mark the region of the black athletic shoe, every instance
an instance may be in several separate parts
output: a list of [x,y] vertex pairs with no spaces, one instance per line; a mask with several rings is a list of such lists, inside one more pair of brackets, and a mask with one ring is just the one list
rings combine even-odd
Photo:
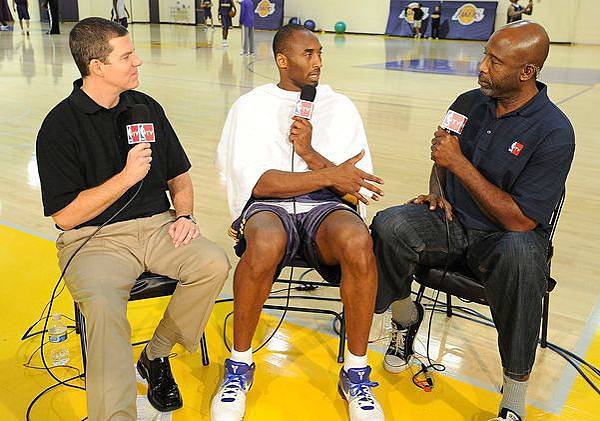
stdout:
[[416,322],[409,326],[403,327],[392,319],[392,326],[391,339],[383,361],[384,368],[389,372],[394,373],[399,373],[408,368],[410,357],[414,354],[413,345],[414,340],[424,316],[424,311],[423,306],[419,303],[415,302],[418,314],[418,318]]
[[177,385],[173,377],[168,357],[160,358],[149,360],[146,354],[146,350],[144,348],[137,363],[137,369],[139,373],[148,383],[148,399],[154,408],[162,412],[168,412],[176,410],[183,406],[182,398]]

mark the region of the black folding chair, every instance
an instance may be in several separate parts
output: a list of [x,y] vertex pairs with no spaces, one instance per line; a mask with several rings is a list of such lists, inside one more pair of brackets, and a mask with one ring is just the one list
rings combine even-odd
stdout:
[[[443,278],[444,268],[418,266],[414,279],[421,285],[417,295],[417,303],[422,300],[426,287],[446,293],[446,317],[451,317],[453,313],[452,296],[456,296],[463,300],[489,306],[482,283],[476,279],[469,269],[465,267],[454,267],[448,270]],[[554,248],[552,242],[565,199],[565,193],[564,189],[555,208],[550,223],[551,229],[547,251],[547,290],[543,299],[540,346],[545,349],[547,345],[547,333],[549,313],[549,303],[550,293],[555,287],[557,283],[551,276],[551,260],[553,256]]]
[[[167,277],[147,272],[144,272],[136,281],[131,291],[129,301],[135,301],[172,295],[177,285],[178,281]],[[80,340],[84,370],[87,363],[87,353],[86,332],[85,319],[79,308],[78,304],[74,302],[75,312],[75,332],[80,335]],[[210,364],[205,335],[203,333],[200,343],[200,347],[202,359],[202,363],[205,367]],[[137,342],[132,344],[132,346],[140,345],[149,342],[149,340]]]

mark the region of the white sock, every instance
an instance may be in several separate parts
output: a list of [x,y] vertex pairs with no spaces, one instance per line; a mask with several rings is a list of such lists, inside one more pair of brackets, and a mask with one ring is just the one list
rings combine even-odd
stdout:
[[232,350],[230,359],[235,362],[244,363],[248,365],[252,365],[253,361],[253,355],[251,346],[248,350],[244,351],[238,351],[233,348]]
[[520,381],[514,380],[505,375],[503,377],[503,393],[502,401],[499,408],[506,408],[518,414],[521,418],[525,418],[525,398],[528,381]]
[[366,354],[362,356],[357,356],[353,354],[347,349],[345,353],[344,363],[343,368],[347,373],[349,369],[365,368],[368,364],[368,360]]

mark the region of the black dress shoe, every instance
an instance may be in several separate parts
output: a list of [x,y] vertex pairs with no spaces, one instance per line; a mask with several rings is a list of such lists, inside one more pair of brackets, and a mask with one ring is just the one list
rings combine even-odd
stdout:
[[139,373],[148,383],[148,399],[154,408],[162,412],[168,412],[176,410],[183,406],[183,401],[178,386],[174,380],[168,358],[157,358],[153,360],[149,360],[146,353],[144,348],[137,363],[137,369]]

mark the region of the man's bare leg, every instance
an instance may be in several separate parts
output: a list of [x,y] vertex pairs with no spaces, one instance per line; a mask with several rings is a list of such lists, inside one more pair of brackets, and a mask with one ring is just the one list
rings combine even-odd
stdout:
[[326,217],[317,231],[316,240],[320,262],[329,265],[340,264],[342,272],[341,294],[345,309],[348,341],[348,349],[345,356],[344,367],[340,370],[338,388],[347,402],[350,420],[383,421],[385,417],[381,406],[370,389],[378,384],[371,381],[367,355],[368,338],[373,314],[377,284],[377,269],[372,247],[372,241],[368,229],[358,216],[348,211],[335,211]]
[[236,268],[233,287],[234,293],[234,349],[241,352],[249,349],[259,320],[263,305],[269,294],[277,266],[284,256],[287,243],[287,235],[280,219],[274,213],[266,211],[253,215],[247,222],[244,229],[244,236],[247,243],[247,247]]
[[340,265],[342,270],[341,291],[342,300],[344,304],[348,339],[348,348],[352,354],[361,356],[366,354],[369,334],[374,307],[377,284],[377,269],[372,247],[372,241],[368,230],[363,221],[356,215],[347,211],[335,211],[326,217],[317,231],[316,240],[320,260],[327,265]]

